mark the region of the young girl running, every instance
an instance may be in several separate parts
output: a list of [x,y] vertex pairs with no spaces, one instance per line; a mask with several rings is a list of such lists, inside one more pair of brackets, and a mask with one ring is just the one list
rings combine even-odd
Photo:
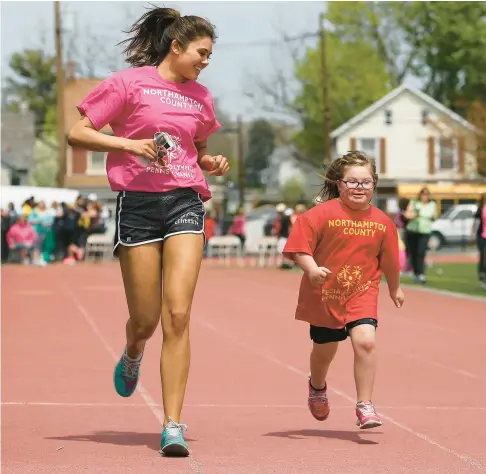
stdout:
[[327,394],[327,375],[329,367],[338,349],[338,343],[350,336],[354,352],[354,373],[357,396],[356,414],[358,426],[362,429],[377,427],[382,424],[371,401],[375,375],[375,334],[378,323],[377,307],[380,280],[383,272],[387,280],[390,297],[398,308],[404,303],[404,295],[400,287],[400,278],[397,229],[391,219],[370,203],[378,179],[374,162],[361,152],[353,151],[334,161],[327,170],[320,203],[299,216],[293,227],[283,252],[285,256],[294,260],[304,272],[301,283],[295,319],[310,323],[310,337],[313,342],[313,347],[310,357],[310,368],[308,404],[311,413],[317,420],[324,421],[329,415],[330,409]]
[[[177,11],[166,8],[156,8],[144,14],[131,28],[132,37],[126,40],[127,62],[133,67],[116,73],[101,83],[78,106],[82,118],[69,133],[69,143],[84,149],[108,152],[107,173],[112,190],[119,192],[117,201],[115,251],[120,261],[129,313],[126,329],[126,347],[113,373],[116,392],[123,397],[130,397],[136,388],[145,344],[161,322],[163,337],[160,369],[165,417],[160,446],[161,453],[187,456],[190,452],[182,434],[187,427],[180,422],[190,363],[189,318],[204,247],[204,202],[212,197],[202,169],[220,177],[229,171],[227,159],[221,156],[211,156],[207,149],[207,138],[221,127],[215,116],[213,99],[209,91],[197,82],[199,74],[208,64],[216,34],[213,26],[205,19],[195,16],[181,16]],[[99,131],[109,123],[115,135],[111,136]]]

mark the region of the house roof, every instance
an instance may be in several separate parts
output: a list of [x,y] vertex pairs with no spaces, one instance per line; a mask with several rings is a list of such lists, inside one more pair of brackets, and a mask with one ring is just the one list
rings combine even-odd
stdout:
[[[68,133],[80,117],[77,107],[78,104],[103,80],[94,78],[78,78],[66,81],[64,89],[64,120],[66,133]],[[107,132],[111,131],[111,127],[107,126],[102,129],[103,132]]]
[[455,122],[472,131],[478,132],[478,130],[474,125],[462,118],[462,117],[428,95],[418,89],[417,89],[404,84],[395,89],[385,96],[336,129],[331,132],[331,138],[335,138],[338,137],[367,118],[380,108],[386,105],[404,92],[408,92],[414,95],[427,104],[448,117]]
[[2,110],[1,117],[1,160],[14,170],[27,170],[32,168],[34,163],[35,131],[35,119],[34,114],[30,111],[15,112],[7,110]]

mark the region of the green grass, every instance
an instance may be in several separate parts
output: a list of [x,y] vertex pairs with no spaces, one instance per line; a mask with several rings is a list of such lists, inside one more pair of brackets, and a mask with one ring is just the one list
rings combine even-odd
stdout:
[[427,284],[423,285],[415,283],[412,277],[404,276],[401,279],[402,283],[414,286],[420,286],[426,288],[432,288],[471,295],[478,296],[482,296],[486,298],[486,289],[481,288],[477,273],[477,263],[439,263],[427,268],[426,274],[427,280]]

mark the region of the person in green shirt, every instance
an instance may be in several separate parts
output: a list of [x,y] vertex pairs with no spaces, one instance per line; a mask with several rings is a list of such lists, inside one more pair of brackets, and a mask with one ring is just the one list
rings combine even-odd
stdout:
[[437,207],[435,202],[431,198],[430,192],[427,188],[423,188],[419,193],[417,199],[411,200],[405,212],[405,216],[408,220],[406,228],[407,234],[407,238],[410,254],[410,258],[416,282],[426,284],[425,269],[425,258],[428,247],[428,243],[432,230],[432,225],[437,216]]
[[36,233],[37,237],[36,245],[40,255],[41,255],[41,264],[45,265],[50,262],[50,256],[44,251],[46,250],[45,246],[46,238],[51,231],[52,225],[54,220],[52,214],[47,209],[44,201],[39,201],[31,210],[27,218],[32,225]]

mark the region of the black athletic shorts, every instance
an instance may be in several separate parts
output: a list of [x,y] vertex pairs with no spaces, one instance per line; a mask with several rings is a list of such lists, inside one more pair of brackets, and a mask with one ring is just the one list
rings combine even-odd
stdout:
[[182,188],[163,193],[122,191],[118,195],[116,213],[116,231],[114,241],[114,254],[117,255],[117,249],[118,245],[129,246],[136,246],[152,242],[163,241],[168,237],[179,234],[203,234],[205,239],[204,227],[205,209],[199,194],[190,188]]
[[334,329],[323,327],[319,327],[310,325],[310,337],[313,342],[317,344],[323,344],[333,342],[340,342],[345,340],[349,335],[349,331],[353,328],[359,325],[366,324],[372,325],[377,329],[378,324],[376,319],[372,318],[363,318],[349,323],[344,327],[340,329]]

